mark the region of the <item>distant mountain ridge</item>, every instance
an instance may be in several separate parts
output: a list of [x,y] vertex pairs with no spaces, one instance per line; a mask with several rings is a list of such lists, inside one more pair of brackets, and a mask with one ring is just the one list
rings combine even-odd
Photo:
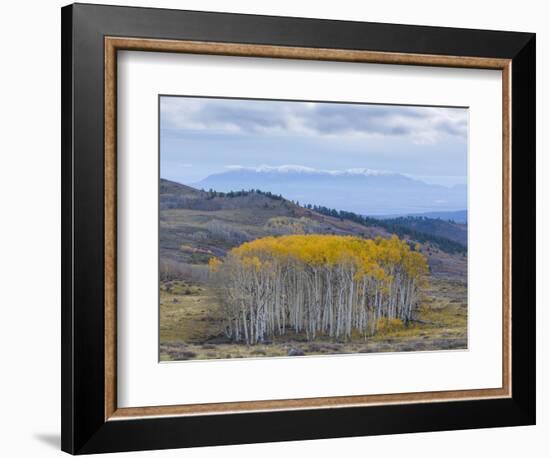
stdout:
[[310,167],[294,165],[270,166],[262,165],[257,167],[229,166],[228,169],[234,171],[251,171],[259,173],[291,173],[317,175],[330,175],[334,176],[351,175],[375,176],[386,175],[400,175],[396,173],[382,170],[378,170],[366,168],[355,168],[340,170],[318,169]]
[[466,185],[458,185],[448,187],[426,183],[398,173],[360,168],[344,170],[324,170],[292,165],[285,165],[280,167],[262,166],[255,168],[233,167],[224,172],[213,174],[192,185],[197,188],[226,192],[244,189],[260,189],[285,196],[285,198],[305,204],[311,203],[367,215],[379,215],[421,213],[436,211],[452,211],[464,209],[466,205]]
[[376,217],[379,219],[392,219],[402,217],[424,217],[432,219],[440,219],[444,221],[449,221],[461,224],[466,224],[468,221],[467,210],[459,210],[457,211],[447,211],[435,212],[417,213],[405,214],[381,215]]

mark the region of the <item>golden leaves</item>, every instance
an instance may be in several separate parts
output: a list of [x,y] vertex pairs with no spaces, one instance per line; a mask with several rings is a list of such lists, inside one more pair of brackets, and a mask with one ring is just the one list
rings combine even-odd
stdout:
[[367,276],[380,281],[390,279],[389,268],[393,266],[402,266],[406,271],[408,275],[414,278],[424,275],[428,271],[426,259],[420,252],[412,250],[407,242],[393,235],[389,240],[378,237],[374,240],[351,236],[325,235],[312,234],[306,235],[298,234],[275,237],[271,236],[244,243],[231,251],[230,255],[235,257],[246,265],[252,266],[258,271],[263,263],[286,260],[295,262],[311,268],[335,266],[340,265],[350,265],[354,268],[356,277]]

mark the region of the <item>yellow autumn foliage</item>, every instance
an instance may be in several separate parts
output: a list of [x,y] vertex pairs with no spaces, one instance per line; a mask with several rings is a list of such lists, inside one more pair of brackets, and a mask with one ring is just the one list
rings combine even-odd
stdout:
[[417,251],[411,250],[408,243],[400,239],[396,236],[386,239],[379,237],[373,240],[350,236],[324,235],[303,235],[299,234],[276,237],[266,237],[247,242],[231,250],[230,255],[234,255],[244,262],[250,262],[250,258],[255,258],[254,265],[261,268],[261,263],[274,259],[282,260],[291,258],[311,267],[322,266],[333,266],[337,264],[350,263],[356,266],[359,275],[372,275],[381,280],[386,278],[384,267],[401,263],[406,270],[407,274],[414,277],[421,276],[427,272],[427,263],[425,257]]
[[358,331],[365,335],[375,333],[378,326],[387,328],[388,324],[405,323],[411,320],[418,305],[418,290],[428,270],[426,259],[418,250],[412,250],[407,242],[396,237],[369,239],[351,236],[294,234],[285,236],[260,238],[243,244],[231,250],[224,260],[214,259],[209,262],[210,271],[224,288],[224,311],[227,322],[227,334],[235,340],[255,343],[277,334],[285,334],[289,328],[298,333],[305,333],[307,338],[313,338],[318,334],[326,334],[335,338],[351,338],[352,331]]

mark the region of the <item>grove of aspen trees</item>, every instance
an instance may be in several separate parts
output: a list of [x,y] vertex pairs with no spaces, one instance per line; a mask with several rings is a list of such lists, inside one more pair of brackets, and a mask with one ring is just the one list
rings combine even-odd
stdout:
[[247,242],[231,250],[224,259],[210,259],[210,274],[222,292],[222,308],[227,336],[235,341],[250,344],[260,343],[289,332],[303,334],[309,340],[323,335],[338,340],[348,340],[357,335],[366,337],[376,333],[378,324],[386,320],[399,320],[406,324],[413,319],[419,304],[419,291],[428,271],[426,259],[418,250],[396,236],[389,238],[364,239],[359,237],[330,235],[288,235],[276,237],[266,237]]

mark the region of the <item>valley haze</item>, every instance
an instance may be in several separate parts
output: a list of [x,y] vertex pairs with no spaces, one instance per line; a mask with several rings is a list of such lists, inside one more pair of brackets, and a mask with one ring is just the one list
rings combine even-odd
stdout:
[[313,168],[293,165],[265,166],[256,167],[229,166],[224,171],[210,175],[195,183],[186,183],[196,188],[221,192],[256,189],[281,195],[285,198],[304,204],[319,205],[371,216],[397,214],[407,214],[464,210],[467,206],[467,185],[458,184],[449,187],[435,184],[431,184],[397,173],[360,168],[344,170],[321,170]]

